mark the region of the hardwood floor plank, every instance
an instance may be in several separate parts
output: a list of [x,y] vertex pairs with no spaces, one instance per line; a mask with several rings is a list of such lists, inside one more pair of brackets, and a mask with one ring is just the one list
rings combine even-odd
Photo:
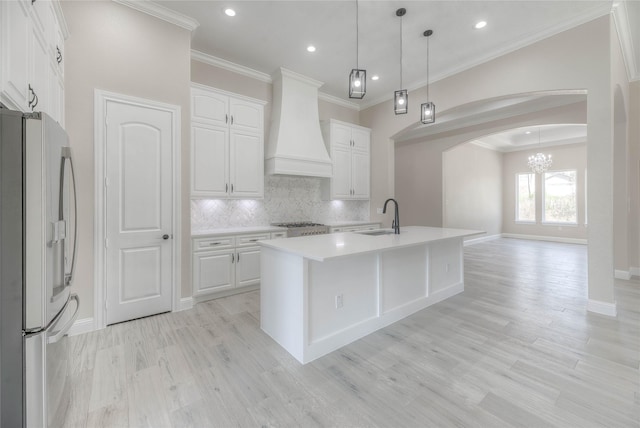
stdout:
[[260,293],[256,291],[205,302],[187,311],[165,314],[110,326],[103,330],[70,338],[70,401],[65,409],[66,427],[282,427],[502,427],[517,426],[598,427],[640,427],[640,279],[615,280],[618,317],[612,318],[586,312],[586,246],[508,239],[499,239],[465,247],[465,291],[303,366],[259,328]]

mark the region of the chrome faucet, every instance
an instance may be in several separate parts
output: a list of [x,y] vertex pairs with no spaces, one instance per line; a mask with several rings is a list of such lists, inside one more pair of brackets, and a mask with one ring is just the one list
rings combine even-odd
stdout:
[[388,201],[393,201],[395,205],[395,218],[392,223],[392,228],[394,229],[394,233],[396,234],[400,234],[399,216],[398,211],[398,204],[396,200],[391,198],[385,201],[383,209],[383,214],[386,213],[387,205]]

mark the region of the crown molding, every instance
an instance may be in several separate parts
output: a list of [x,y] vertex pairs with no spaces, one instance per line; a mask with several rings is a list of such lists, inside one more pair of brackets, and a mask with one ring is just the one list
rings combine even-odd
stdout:
[[[506,45],[498,51],[474,61],[464,62],[453,68],[451,68],[442,73],[433,76],[429,83],[432,84],[436,82],[460,73],[508,54],[553,36],[611,13],[610,7],[600,7],[578,16],[573,19],[565,21],[558,25],[551,27],[544,31],[519,40],[515,40],[513,43]],[[393,99],[392,93],[390,95],[379,97],[362,104],[360,107],[362,110]],[[426,79],[405,86],[409,92],[427,86]]]
[[149,0],[111,0],[113,1],[141,12],[181,27],[193,32],[200,24],[198,21],[188,16],[179,13],[159,4]]
[[340,106],[358,111],[360,111],[360,107],[357,103],[351,102],[335,96],[325,93],[319,92],[318,96],[320,100],[335,104]]
[[[210,65],[252,78],[270,84],[274,83],[271,75],[267,74],[245,66],[240,65],[206,53],[192,49],[191,54],[192,60],[198,61]],[[360,111],[358,104],[344,100],[340,98],[318,91],[318,98],[324,101],[329,102],[344,107]],[[300,79],[310,80],[309,78],[294,72],[285,69],[285,73],[290,76],[296,76]],[[315,85],[318,81],[311,79]]]
[[225,60],[221,58],[210,55],[203,52],[192,49],[191,52],[191,58],[194,60],[233,72],[239,74],[270,84],[272,83],[272,77],[268,74]]
[[640,70],[638,65],[638,61],[640,58],[635,58],[633,42],[627,7],[625,1],[617,1],[612,8],[612,14],[626,68],[628,80],[633,81],[640,80]]

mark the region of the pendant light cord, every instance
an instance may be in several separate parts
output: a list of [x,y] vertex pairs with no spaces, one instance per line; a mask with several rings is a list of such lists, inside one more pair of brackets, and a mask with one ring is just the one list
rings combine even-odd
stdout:
[[429,50],[429,36],[427,36],[427,101],[429,101],[431,100],[429,94],[429,55],[430,57]]
[[359,69],[359,13],[358,0],[356,0],[356,69],[360,70]]
[[403,18],[401,15],[400,20],[400,90],[404,89],[403,88],[402,83],[402,65],[403,49],[403,45],[402,41],[403,37],[403,26],[402,24]]

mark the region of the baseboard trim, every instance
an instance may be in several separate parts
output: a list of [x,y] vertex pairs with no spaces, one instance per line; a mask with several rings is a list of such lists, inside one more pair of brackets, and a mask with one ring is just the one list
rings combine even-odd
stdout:
[[631,272],[629,271],[620,270],[616,269],[615,271],[614,269],[614,275],[616,279],[629,280],[631,279]]
[[72,326],[69,330],[67,334],[69,336],[73,336],[77,335],[91,332],[95,330],[94,318],[85,318],[83,319],[76,320]]
[[630,270],[630,275],[633,276],[640,276],[640,267],[631,267]]
[[489,235],[476,238],[469,239],[465,239],[463,245],[466,246],[473,245],[487,241],[498,239],[502,238],[502,234],[497,234],[493,235]]
[[553,242],[566,243],[586,245],[587,243],[587,239],[573,238],[557,237],[551,236],[533,235],[517,234],[507,233],[503,233],[501,237],[508,238],[532,240],[548,241]]
[[607,316],[613,317],[617,317],[617,306],[616,301],[612,303],[589,299],[587,303],[587,311]]
[[193,297],[188,297],[186,298],[181,298],[179,304],[177,311],[179,311],[188,310],[193,308],[194,302]]

